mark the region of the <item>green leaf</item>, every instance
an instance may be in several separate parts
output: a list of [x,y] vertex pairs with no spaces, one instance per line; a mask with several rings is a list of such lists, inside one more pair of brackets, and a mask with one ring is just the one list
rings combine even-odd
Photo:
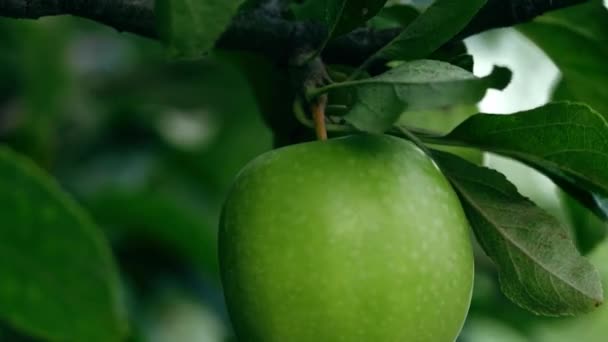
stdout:
[[608,221],[608,197],[580,184],[574,182],[570,182],[566,179],[550,174],[548,176],[552,179],[554,183],[588,209],[600,219],[604,221]]
[[449,106],[471,104],[475,104],[482,99],[488,88],[502,89],[509,83],[511,73],[508,69],[497,67],[488,77],[478,78],[468,71],[444,62],[428,60],[419,60],[404,63],[376,77],[360,80],[332,84],[326,87],[315,90],[313,96],[326,91],[334,92],[336,96],[349,99],[349,103],[344,104],[349,108],[344,118],[357,128],[364,131],[378,133],[386,131],[406,112],[437,109]]
[[415,131],[426,132],[437,132],[442,134],[446,134],[452,130],[465,120],[470,117],[478,113],[477,105],[472,104],[467,105],[460,105],[441,108],[433,110],[412,112],[400,117],[396,125],[405,128],[409,128]]
[[159,34],[168,51],[170,58],[196,59],[201,57],[212,48],[217,40],[226,29],[244,0],[156,0],[155,3]]
[[584,102],[608,118],[608,62],[608,15],[608,11],[603,5],[601,0],[594,0],[579,6],[571,7],[563,10],[552,12],[538,18],[532,22],[519,27],[520,31],[540,47],[553,61],[562,72],[563,78],[554,99],[579,101]]
[[398,60],[410,60],[424,58],[426,57],[446,43],[460,32],[470,21],[474,16],[485,4],[487,0],[470,0],[465,2],[461,1],[447,0],[436,0],[429,8],[418,17],[394,39],[364,62],[360,69],[364,69],[377,59]]
[[[301,125],[294,115],[284,115],[292,111],[295,93],[288,77],[289,73],[286,67],[278,65],[261,56],[245,52],[230,52],[222,51],[219,57],[224,60],[230,62],[246,80],[255,99],[259,112],[249,119],[257,123],[260,114],[274,135],[274,142],[275,148],[303,141],[314,139],[314,132]],[[253,146],[242,139],[247,139],[233,128],[230,130],[232,138],[222,144],[224,149],[229,150],[228,146],[232,145],[236,148],[242,150],[242,146]],[[243,119],[243,114],[239,113],[238,120],[239,124],[248,131],[252,130],[255,126]],[[226,157],[220,153],[217,158],[225,164]],[[217,55],[218,51],[213,53]]]
[[370,20],[370,26],[378,30],[402,27],[407,26],[421,14],[416,8],[409,5],[397,4],[388,7],[384,7],[375,17]]
[[125,316],[126,311],[120,299],[118,274],[106,241],[87,215],[40,170],[29,161],[4,148],[0,148],[0,215],[2,222],[0,229],[0,318],[22,332],[51,341],[118,341],[124,338],[127,328]]
[[473,56],[468,53],[468,50],[464,42],[460,41],[444,45],[439,49],[429,56],[429,59],[444,61],[449,63],[460,67],[472,73],[473,71],[474,63]]
[[608,197],[608,125],[602,116],[587,106],[579,104],[561,102],[551,104],[535,109],[510,115],[498,115],[478,114],[463,122],[444,138],[448,143],[473,146],[517,159],[543,172],[565,190],[578,199],[601,216],[606,217],[606,210],[601,205],[601,197]]
[[608,232],[608,223],[604,222],[594,215],[576,200],[561,190],[558,194],[567,220],[573,231],[575,240],[578,248],[584,255],[593,250],[600,242],[604,241]]
[[301,4],[292,6],[297,20],[306,20],[319,21],[326,25],[328,29],[328,39],[351,31],[354,29],[364,25],[367,21],[376,15],[384,6],[387,0],[306,0]]
[[218,268],[215,231],[201,218],[200,214],[185,206],[181,206],[169,199],[164,195],[144,192],[138,193],[131,193],[123,191],[108,191],[94,196],[87,202],[87,206],[98,222],[107,227],[108,233],[116,239],[135,237],[140,237],[163,244],[170,250],[174,251],[186,261],[192,264],[203,276],[210,276],[218,280]]
[[590,311],[603,302],[603,290],[598,272],[577,250],[566,229],[558,221],[518,193],[516,188],[502,174],[487,168],[477,166],[451,154],[436,151],[433,156],[458,193],[470,223],[483,249],[497,266],[502,290],[509,299],[526,309],[537,314],[553,316],[573,315]]

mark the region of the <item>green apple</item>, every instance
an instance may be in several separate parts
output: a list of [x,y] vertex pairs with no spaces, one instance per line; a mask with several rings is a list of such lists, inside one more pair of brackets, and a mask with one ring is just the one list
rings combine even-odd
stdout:
[[461,329],[470,304],[474,269],[468,224],[457,196],[437,167],[418,147],[408,141],[388,136],[356,135],[338,139],[300,144],[279,149],[260,156],[241,171],[225,203],[219,233],[220,266],[227,305],[239,342],[371,342],[453,342]]

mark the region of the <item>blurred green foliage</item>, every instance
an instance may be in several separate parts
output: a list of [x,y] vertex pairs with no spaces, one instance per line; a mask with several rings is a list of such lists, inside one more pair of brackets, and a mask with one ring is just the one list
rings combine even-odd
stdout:
[[[222,200],[236,174],[244,164],[257,155],[271,148],[273,136],[265,126],[252,91],[244,76],[223,58],[213,56],[197,62],[167,63],[162,47],[157,42],[125,34],[119,35],[110,29],[78,19],[54,18],[32,22],[0,19],[0,142],[29,157],[53,176],[86,207],[111,240],[125,283],[135,341],[218,341],[230,335],[218,278],[215,236]],[[0,325],[0,341],[30,340],[7,326]]]

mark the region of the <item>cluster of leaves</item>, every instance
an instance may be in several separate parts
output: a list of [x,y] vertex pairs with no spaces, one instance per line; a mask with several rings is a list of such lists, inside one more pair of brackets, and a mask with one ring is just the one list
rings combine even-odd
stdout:
[[[431,54],[439,50],[472,18],[484,1],[463,5],[439,0],[413,19],[393,41],[373,55],[344,81],[308,90],[307,94],[311,100],[323,93],[337,100],[343,111],[340,118],[359,131],[396,134],[406,132],[405,138],[412,138],[428,151],[422,143],[470,147],[506,156],[526,164],[545,174],[570,195],[602,219],[606,219],[605,197],[608,191],[604,184],[608,179],[608,151],[605,144],[608,132],[606,118],[600,114],[606,101],[600,94],[606,81],[605,65],[599,62],[599,58],[583,63],[593,68],[588,75],[580,76],[580,61],[571,61],[571,54],[565,54],[561,36],[551,31],[551,25],[576,33],[591,41],[585,47],[600,55],[605,52],[600,42],[605,37],[607,13],[601,2],[595,1],[577,8],[548,15],[521,29],[545,48],[563,70],[564,78],[555,97],[587,103],[557,102],[532,110],[506,116],[478,114],[466,120],[446,135],[427,134],[412,135],[408,128],[397,125],[400,117],[407,117],[408,113],[477,103],[489,88],[503,89],[508,84],[509,72],[499,67],[486,78],[477,78],[457,65],[432,59]],[[535,313],[552,316],[571,315],[589,311],[603,303],[603,291],[598,273],[580,253],[565,226],[527,199],[500,173],[444,152],[430,152],[458,192],[473,229],[483,249],[498,267],[503,292],[510,300]],[[358,77],[375,59],[398,60],[390,70],[373,77]],[[582,29],[573,21],[581,16],[592,19],[588,29]],[[594,89],[594,93],[578,87],[581,82]],[[572,38],[572,44],[581,44],[581,37]]]
[[[556,102],[536,109],[506,116],[478,114],[466,120],[446,135],[420,134],[416,137],[398,124],[399,118],[413,112],[477,103],[489,88],[503,89],[508,84],[509,72],[498,67],[486,78],[478,78],[459,66],[429,58],[462,29],[485,1],[465,5],[439,0],[411,21],[393,41],[373,55],[344,81],[308,90],[307,94],[311,100],[323,93],[337,100],[343,111],[339,117],[359,131],[398,134],[406,131],[406,138],[412,138],[428,151],[422,143],[470,147],[503,155],[524,163],[545,174],[564,190],[602,219],[606,219],[605,197],[608,193],[604,183],[608,180],[608,151],[605,144],[608,132],[606,118],[600,114],[606,100],[598,92],[606,79],[605,66],[597,61],[585,61],[585,65],[597,66],[585,80],[581,80],[579,61],[570,61],[570,54],[564,54],[561,37],[545,27],[551,25],[577,33],[592,41],[588,46],[595,53],[606,53],[600,42],[606,33],[607,13],[601,2],[595,1],[577,8],[548,15],[522,29],[551,54],[555,54],[557,64],[564,69],[564,78],[556,96],[561,99],[583,101],[587,103]],[[580,253],[565,226],[518,193],[517,189],[500,173],[444,152],[430,152],[458,192],[473,229],[483,249],[497,265],[503,292],[515,303],[535,313],[552,316],[571,315],[589,311],[603,303],[603,291],[598,273]],[[375,59],[401,60],[389,70],[373,77],[358,77]],[[576,87],[577,92],[569,91],[569,82],[586,82],[587,87],[596,87],[595,94]],[[583,29],[573,21],[583,15],[593,19],[589,29]],[[571,43],[580,44],[581,38],[576,36]],[[327,16],[333,20],[339,23],[339,16]]]
[[[492,152],[518,160],[544,173],[582,204],[602,219],[607,219],[604,199],[608,192],[604,184],[608,179],[608,151],[605,146],[608,130],[606,119],[598,111],[603,109],[605,98],[577,87],[582,96],[568,90],[569,82],[586,82],[587,86],[602,91],[607,73],[601,71],[605,66],[596,61],[585,61],[585,65],[597,66],[589,80],[576,79],[581,65],[565,57],[561,37],[552,31],[540,32],[549,24],[580,31],[590,42],[587,47],[598,53],[605,53],[600,42],[606,33],[606,10],[600,2],[596,1],[570,11],[560,11],[522,28],[557,58],[567,59],[564,63],[556,62],[564,71],[564,79],[556,95],[561,99],[584,101],[596,110],[585,104],[562,102],[552,103],[540,108],[507,116],[479,114],[467,119],[447,135],[420,134],[416,141],[434,144],[464,146]],[[457,191],[481,246],[498,267],[503,292],[514,302],[534,313],[553,316],[578,314],[592,310],[604,300],[599,274],[579,252],[566,227],[520,194],[504,176],[493,170],[470,163],[453,155],[437,151],[431,153]],[[401,117],[413,112],[477,103],[489,88],[503,89],[508,84],[509,72],[499,67],[486,78],[476,78],[471,72],[451,63],[429,58],[460,31],[485,2],[480,1],[465,5],[438,0],[422,13],[412,18],[396,38],[369,58],[344,81],[308,90],[307,94],[311,100],[323,93],[337,100],[343,111],[339,117],[358,130],[372,133],[399,132],[408,129],[396,125]],[[391,69],[373,77],[358,77],[375,59],[398,60]],[[325,17],[328,27],[340,27],[343,13],[339,11]],[[588,30],[580,29],[572,20],[583,15],[593,19]],[[333,13],[331,7],[325,7],[323,13]],[[579,37],[571,43],[581,43]]]
[[[535,313],[552,316],[577,314],[591,310],[604,300],[598,274],[581,254],[567,227],[524,197],[502,174],[445,152],[443,146],[463,146],[488,151],[518,160],[544,173],[582,205],[604,221],[608,216],[608,123],[608,103],[604,85],[608,83],[605,42],[608,36],[608,12],[599,1],[551,13],[519,29],[544,50],[562,71],[563,78],[555,93],[556,102],[536,109],[507,116],[476,114],[446,134],[424,133],[404,125],[412,115],[473,107],[489,89],[504,89],[510,81],[510,71],[498,66],[486,77],[475,77],[464,43],[453,40],[487,1],[483,0],[460,1],[440,0],[418,6],[387,4],[387,0],[308,0],[288,6],[289,18],[316,22],[327,27],[325,40],[305,52],[307,61],[314,61],[332,39],[362,26],[399,29],[397,36],[355,68],[343,65],[325,66],[332,82],[304,89],[305,102],[327,94],[332,115],[342,130],[395,134],[415,141],[432,156],[455,187],[482,248],[497,266],[503,292],[514,302]],[[73,91],[61,70],[56,58],[46,58],[48,65],[32,62],[24,77],[27,111],[49,113],[41,116],[30,115],[25,132],[17,132],[11,146],[29,155],[58,179],[77,196],[78,202],[64,192],[41,168],[9,149],[0,149],[0,209],[3,218],[1,246],[0,318],[22,332],[50,340],[98,341],[121,340],[127,333],[127,311],[119,268],[120,254],[111,250],[109,241],[140,234],[167,243],[216,286],[217,275],[212,224],[216,217],[200,221],[198,211],[171,203],[158,188],[170,189],[171,196],[191,198],[193,185],[205,178],[207,191],[216,197],[193,201],[217,203],[235,171],[247,159],[264,148],[254,146],[222,171],[209,174],[209,165],[218,166],[242,137],[256,134],[237,131],[250,129],[251,123],[241,117],[205,159],[203,150],[183,151],[155,136],[153,160],[163,159],[163,167],[153,168],[136,192],[97,187],[89,169],[78,165],[85,159],[92,163],[110,163],[106,160],[90,161],[86,154],[101,152],[88,135],[101,125],[82,130],[80,139],[58,136],[56,125],[50,124],[64,111],[63,102]],[[240,9],[259,3],[253,0],[157,0],[159,32],[171,56],[196,60],[210,50]],[[156,61],[134,73],[137,87],[124,79],[93,90],[104,99],[121,99],[117,117],[137,103],[163,100],[170,103],[185,100],[187,109],[200,105],[198,95],[209,92],[204,100],[223,99],[222,104],[238,102],[218,93],[232,86],[216,86],[225,76],[218,72],[208,85],[198,83],[212,68],[197,63],[172,67],[170,74],[156,75],[149,70],[163,70]],[[283,94],[286,80],[265,60],[243,54],[221,56],[245,69],[262,111],[283,114],[273,128],[292,134],[284,116],[296,94],[289,94],[277,102],[276,93]],[[43,39],[26,47],[45,51],[28,51],[24,56],[38,56],[58,49]],[[112,152],[124,155],[132,141],[128,141]],[[146,108],[146,116],[159,117],[159,108]],[[146,120],[144,136],[156,125]],[[244,110],[237,106],[222,109],[224,113]],[[87,148],[73,148],[84,140]],[[120,96],[131,89],[128,100]],[[207,212],[218,212],[215,203]],[[101,130],[109,134],[112,124]],[[96,225],[105,227],[106,237]],[[79,176],[88,179],[84,187]],[[130,273],[121,263],[120,271]],[[65,314],[76,318],[65,321]],[[577,20],[586,17],[584,26]],[[186,185],[183,179],[195,179]],[[52,149],[64,148],[60,154]],[[179,177],[165,176],[177,172]]]

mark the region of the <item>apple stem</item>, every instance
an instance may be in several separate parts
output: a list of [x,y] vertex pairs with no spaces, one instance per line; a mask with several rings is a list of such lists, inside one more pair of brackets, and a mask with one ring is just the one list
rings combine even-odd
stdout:
[[[303,100],[299,97],[297,97],[293,105],[293,110],[296,118],[299,122],[305,126],[310,128],[315,129],[315,122],[307,117],[303,104]],[[348,125],[342,124],[338,124],[328,123],[325,119],[324,124],[327,132],[333,132],[350,133],[359,132],[353,127]],[[327,118],[327,113],[325,115]]]
[[[293,106],[293,111],[297,120],[305,126],[315,130],[319,139],[323,140],[327,139],[327,132],[344,133],[350,134],[361,132],[361,131],[347,123],[332,123],[330,118],[329,124],[326,120],[327,116],[326,111],[329,106],[327,106],[327,98],[321,99],[311,106],[313,112],[314,120],[307,117],[303,103],[302,97],[296,97]],[[437,132],[418,128],[400,125],[396,125],[385,133],[410,140],[417,144],[423,151],[430,155],[431,154],[425,144],[426,143],[441,145],[456,146],[463,146],[462,143],[455,141],[449,141],[443,138],[443,135]]]
[[325,94],[318,97],[312,105],[312,111],[316,135],[318,140],[327,140],[327,130],[325,121],[326,117],[325,112],[327,105],[328,100]]

